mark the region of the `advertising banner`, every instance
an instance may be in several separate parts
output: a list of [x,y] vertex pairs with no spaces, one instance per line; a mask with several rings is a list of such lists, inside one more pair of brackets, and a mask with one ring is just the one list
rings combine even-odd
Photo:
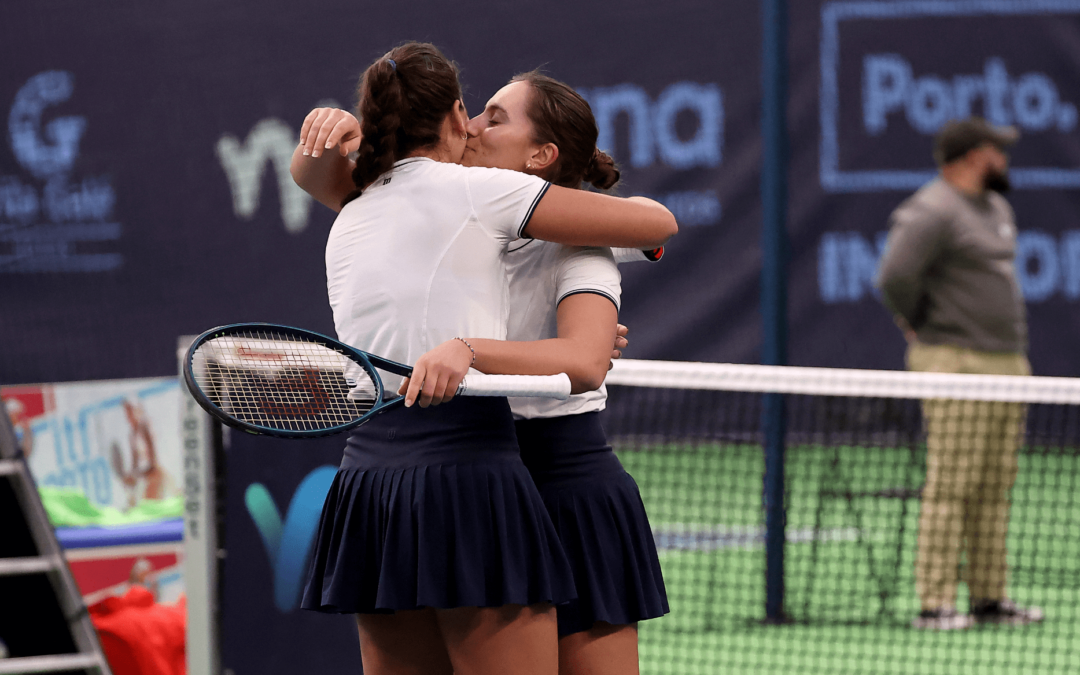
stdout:
[[1080,376],[1080,362],[1069,345],[1080,324],[1080,221],[1076,217],[1080,184],[1080,138],[1077,109],[1080,93],[1073,66],[1080,55],[1080,3],[1075,0],[944,0],[938,1],[792,3],[792,25],[805,27],[801,40],[793,27],[791,124],[793,156],[791,330],[792,362],[801,365],[902,368],[903,341],[881,306],[871,283],[882,250],[890,211],[936,174],[931,154],[932,137],[947,120],[979,114],[995,125],[1014,125],[1022,136],[1011,150],[1010,178],[1014,188],[1007,196],[1016,213],[1016,271],[1028,308],[1031,359],[1036,374]]
[[125,591],[129,583],[137,582],[148,586],[160,602],[176,602],[185,589],[182,572],[182,490],[179,421],[179,389],[176,377],[0,387],[0,395],[28,463],[77,583],[88,604]]
[[327,615],[299,609],[319,517],[327,493],[341,459],[345,438],[341,436],[310,440],[285,440],[227,431],[225,475],[227,479],[220,610],[220,648],[222,672],[243,675],[266,673],[354,673],[362,671],[355,621],[350,615]]
[[[44,0],[11,8],[0,31],[0,112],[8,120],[0,144],[0,341],[0,381],[11,383],[167,375],[173,372],[173,338],[234,321],[264,320],[332,332],[322,255],[333,214],[294,186],[287,170],[302,119],[314,105],[354,105],[356,79],[370,61],[405,39],[433,40],[461,65],[468,109],[474,113],[514,73],[539,67],[580,89],[594,107],[603,148],[612,151],[623,170],[620,194],[649,194],[670,206],[682,225],[662,264],[625,266],[622,321],[632,328],[628,357],[756,363],[760,350],[760,20],[758,4],[635,0],[618,5],[526,1],[504,6],[429,3],[361,5],[335,0],[301,4],[166,2],[150,6],[124,1],[89,10]],[[1012,157],[1019,276],[1028,305],[1032,360],[1037,375],[1080,375],[1069,336],[1080,330],[1080,225],[1076,221],[1080,160],[1075,64],[1080,57],[1080,0],[847,0],[789,3],[790,360],[794,365],[901,368],[904,341],[871,288],[890,210],[934,174],[931,137],[947,119],[974,113],[1022,131]]]
[[83,493],[93,512],[100,512],[105,520],[98,522],[84,508],[79,514],[89,522],[59,523],[77,525],[118,525],[116,516],[136,508],[145,500],[162,500],[179,497],[182,491],[177,379],[173,377],[2,387],[0,393],[38,486],[45,488],[73,488]]

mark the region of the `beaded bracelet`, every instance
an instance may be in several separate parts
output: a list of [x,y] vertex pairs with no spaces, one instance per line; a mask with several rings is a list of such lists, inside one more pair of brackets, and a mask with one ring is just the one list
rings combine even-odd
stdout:
[[466,345],[470,350],[472,354],[472,359],[470,365],[475,364],[476,358],[476,353],[472,346],[464,338],[458,337],[453,338],[460,341]]

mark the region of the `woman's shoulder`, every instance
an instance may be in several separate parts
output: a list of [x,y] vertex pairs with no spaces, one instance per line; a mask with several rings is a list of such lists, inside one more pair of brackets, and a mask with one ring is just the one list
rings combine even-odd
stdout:
[[541,178],[515,170],[487,167],[454,165],[456,174],[474,185],[527,186],[540,186],[548,182]]
[[485,167],[466,166],[461,164],[429,160],[422,163],[413,164],[409,167],[426,176],[436,178],[441,181],[480,184],[492,182],[527,182],[531,180],[541,180],[523,173],[510,170]]

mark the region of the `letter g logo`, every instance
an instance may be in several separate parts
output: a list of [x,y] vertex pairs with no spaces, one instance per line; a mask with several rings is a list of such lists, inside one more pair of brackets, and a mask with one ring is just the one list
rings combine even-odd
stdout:
[[274,602],[281,612],[290,612],[298,607],[310,554],[323,504],[336,473],[334,466],[322,466],[312,471],[301,481],[290,502],[283,522],[277,506],[266,487],[260,483],[250,484],[245,493],[246,507],[260,534],[267,552],[274,579]]
[[47,71],[34,76],[23,86],[17,94],[9,115],[9,132],[12,150],[20,163],[36,177],[43,179],[70,171],[77,157],[79,143],[86,126],[86,118],[73,116],[57,118],[42,127],[41,119],[46,107],[67,101],[74,91],[74,77],[66,71]]

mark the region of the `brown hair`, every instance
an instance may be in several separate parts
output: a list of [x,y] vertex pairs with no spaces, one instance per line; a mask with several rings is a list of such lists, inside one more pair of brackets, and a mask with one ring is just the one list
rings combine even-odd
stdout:
[[357,112],[363,136],[352,176],[356,189],[343,200],[343,205],[356,198],[380,175],[390,170],[395,162],[413,151],[438,144],[444,120],[462,96],[457,67],[432,44],[409,42],[394,48],[367,68],[359,84]]
[[620,173],[612,158],[597,147],[598,128],[590,106],[573,88],[535,70],[514,76],[510,82],[529,82],[531,93],[527,108],[527,114],[534,128],[534,142],[540,144],[552,143],[558,147],[560,155],[544,177],[560,187],[580,188],[583,181],[606,191],[618,182]]

